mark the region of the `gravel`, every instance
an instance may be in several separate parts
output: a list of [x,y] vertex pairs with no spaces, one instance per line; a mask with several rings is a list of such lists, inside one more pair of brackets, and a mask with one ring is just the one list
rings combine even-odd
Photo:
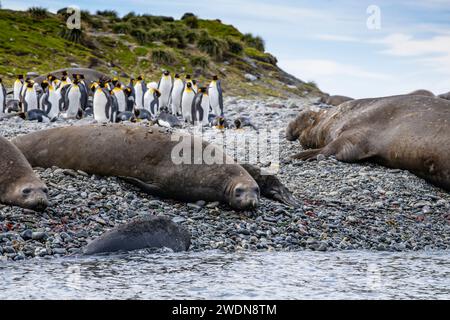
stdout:
[[[218,249],[228,252],[239,250],[264,251],[293,251],[304,250],[325,251],[348,250],[397,251],[450,249],[450,194],[403,170],[391,169],[368,163],[350,164],[322,158],[315,162],[291,161],[288,157],[301,149],[297,142],[288,142],[283,137],[283,130],[302,108],[312,103],[309,99],[283,100],[274,98],[262,101],[227,98],[226,102],[228,119],[233,120],[239,115],[249,115],[256,127],[263,128],[280,129],[280,165],[278,176],[302,203],[301,207],[295,209],[263,198],[258,209],[253,212],[235,212],[223,204],[200,201],[193,203],[184,203],[171,200],[163,200],[146,194],[117,178],[89,175],[84,172],[57,168],[44,169],[36,168],[37,173],[49,188],[50,207],[41,214],[16,207],[0,205],[0,261],[57,257],[78,254],[87,243],[107,230],[137,217],[151,214],[169,216],[176,222],[188,228],[192,235],[191,250],[198,251]],[[16,135],[52,127],[93,122],[88,119],[77,121],[59,121],[52,123],[36,123],[13,118],[0,121],[0,134],[10,138]],[[204,138],[215,143],[221,144],[219,130],[209,127],[204,133]],[[241,130],[228,129],[227,133],[238,138],[254,129],[245,128]],[[262,162],[262,166],[271,164]]]

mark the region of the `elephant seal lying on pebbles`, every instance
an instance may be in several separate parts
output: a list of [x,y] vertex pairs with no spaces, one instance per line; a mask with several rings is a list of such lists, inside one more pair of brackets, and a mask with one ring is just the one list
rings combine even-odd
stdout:
[[21,152],[12,144],[4,138],[0,136],[0,203],[17,206],[37,211],[42,211],[48,206],[47,193],[48,191],[46,185],[38,178]]
[[431,92],[431,91],[423,89],[418,89],[420,90],[416,90],[408,94],[409,95],[420,95],[432,97],[435,97],[434,93]]
[[148,248],[169,248],[176,252],[187,251],[190,247],[191,237],[188,231],[184,228],[179,226],[167,217],[157,216],[149,216],[149,217],[135,220],[129,223],[117,227],[106,232],[88,244],[83,251],[84,255],[89,255],[101,253],[108,253],[122,251],[129,251]]
[[354,100],[353,98],[345,96],[338,95],[334,95],[330,96],[331,95],[324,95],[319,101],[320,103],[324,103],[328,105],[335,106],[337,106],[347,101]]
[[445,93],[438,95],[439,98],[447,100],[450,100],[450,92],[446,92],[448,93]]
[[[191,202],[199,200],[218,201],[229,204],[234,209],[243,210],[255,208],[259,204],[260,189],[254,178],[241,166],[237,164],[220,149],[196,137],[178,134],[170,134],[167,129],[151,128],[134,125],[111,124],[106,126],[98,125],[89,125],[55,128],[32,133],[15,138],[11,141],[22,151],[32,166],[47,168],[54,166],[67,169],[81,170],[91,174],[120,177],[149,193],[157,196]],[[290,199],[279,193],[278,189],[263,190],[263,194],[271,194],[287,204],[294,205]],[[215,159],[222,162],[206,164],[199,155],[215,153]],[[188,161],[174,163],[173,153],[177,161],[182,160],[178,156],[181,150],[186,151]],[[180,148],[184,145],[184,150]]]
[[297,154],[293,158],[305,160],[315,159],[318,155],[329,156],[335,156],[338,161],[353,162],[364,160],[371,160],[382,165],[393,168],[406,169],[438,186],[450,191],[450,122],[450,101],[419,95],[404,95],[380,98],[356,100],[347,102],[334,109],[317,111],[302,111],[294,121],[290,123],[286,131],[287,139],[292,141],[298,139],[304,148],[314,148]]

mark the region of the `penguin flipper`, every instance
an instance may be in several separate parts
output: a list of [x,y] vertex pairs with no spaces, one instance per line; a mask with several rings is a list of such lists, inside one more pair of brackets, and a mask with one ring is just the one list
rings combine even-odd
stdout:
[[147,182],[145,182],[139,179],[132,177],[130,177],[120,176],[121,179],[137,187],[146,193],[153,195],[162,197],[166,197],[166,195],[161,188],[157,185],[153,183]]
[[221,116],[225,115],[224,114],[223,96],[223,91],[221,86],[221,82],[220,79],[217,83],[217,88],[219,95],[219,105],[221,112]]
[[299,207],[301,204],[285,186],[281,182],[275,175],[267,174],[262,174],[261,169],[253,165],[249,164],[240,164],[253,178],[257,183],[260,189],[261,195],[267,198],[272,199],[285,204],[292,207]]

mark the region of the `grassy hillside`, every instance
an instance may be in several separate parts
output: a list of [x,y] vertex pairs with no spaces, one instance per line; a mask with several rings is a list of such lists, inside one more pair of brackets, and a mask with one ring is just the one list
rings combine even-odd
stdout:
[[[286,73],[277,67],[277,59],[265,50],[263,40],[250,34],[243,34],[233,26],[224,24],[218,20],[202,20],[191,14],[186,14],[179,21],[169,17],[129,14],[119,18],[114,11],[104,11],[93,14],[82,11],[82,30],[69,30],[65,23],[67,19],[65,10],[60,10],[58,14],[52,14],[41,8],[32,8],[25,12],[0,10],[0,73],[6,81],[13,79],[15,74],[32,71],[42,73],[71,66],[91,67],[112,75],[118,75],[123,78],[133,75],[144,74],[147,80],[157,80],[164,69],[180,73],[190,73],[203,82],[216,73],[223,79],[224,90],[229,94],[241,96],[280,96],[285,97],[320,92],[313,83],[305,83]],[[244,76],[248,73],[256,76],[259,80],[251,81]]]

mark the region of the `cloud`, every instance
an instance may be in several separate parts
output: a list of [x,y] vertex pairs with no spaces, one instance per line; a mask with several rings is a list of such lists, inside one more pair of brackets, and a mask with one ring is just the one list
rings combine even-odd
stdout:
[[357,78],[362,79],[385,80],[391,77],[388,75],[376,72],[368,71],[360,67],[355,65],[343,64],[333,60],[317,59],[292,59],[290,60],[280,60],[280,66],[293,73],[305,77],[309,80],[319,80],[324,77],[336,76]]
[[359,39],[355,37],[342,35],[324,34],[320,34],[313,37],[320,40],[330,41],[343,42],[358,42],[359,40]]

